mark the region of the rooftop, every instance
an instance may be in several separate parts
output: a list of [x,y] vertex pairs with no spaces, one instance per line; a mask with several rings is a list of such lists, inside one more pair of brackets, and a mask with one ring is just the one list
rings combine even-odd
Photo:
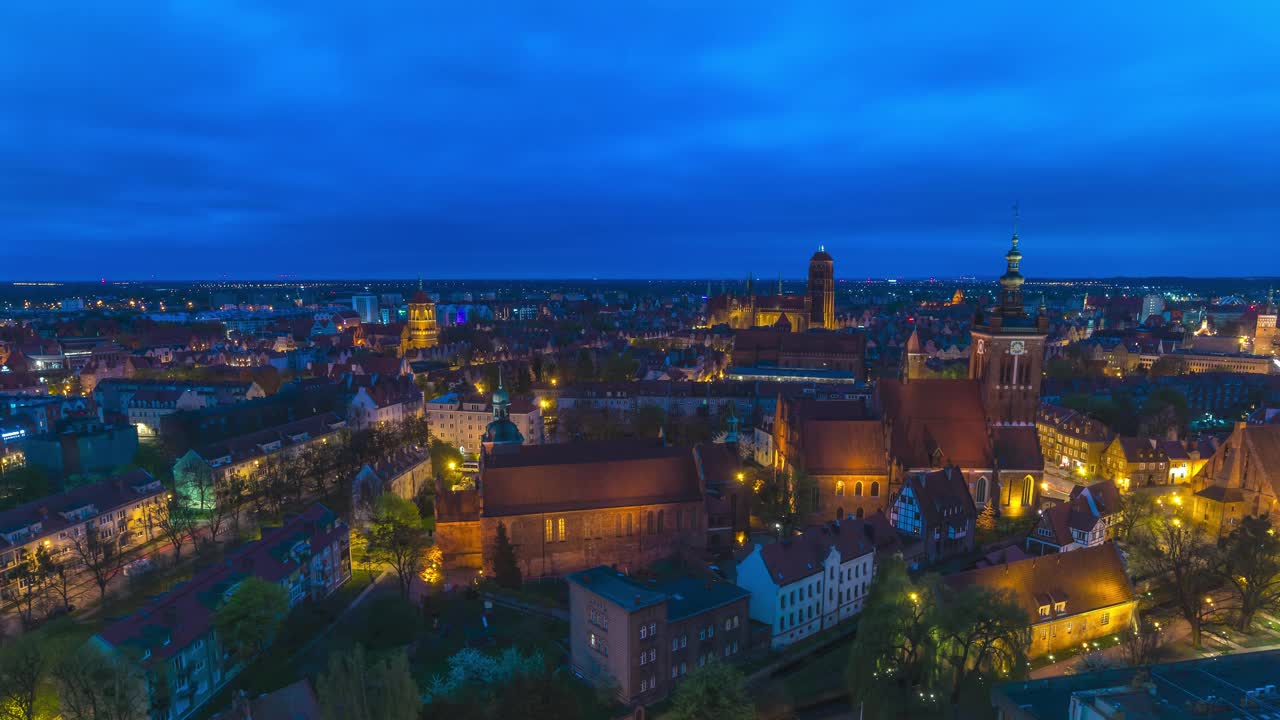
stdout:
[[663,581],[641,581],[604,565],[568,575],[568,581],[601,596],[629,612],[667,602],[667,620],[673,621],[696,615],[748,596],[749,592],[731,583],[687,577]]

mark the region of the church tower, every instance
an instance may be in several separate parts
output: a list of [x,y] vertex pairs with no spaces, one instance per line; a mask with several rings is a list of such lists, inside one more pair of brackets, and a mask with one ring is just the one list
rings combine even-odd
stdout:
[[818,251],[812,256],[809,264],[807,305],[810,316],[808,326],[814,328],[836,329],[834,305],[835,293],[833,259],[821,245]]
[[434,304],[422,289],[421,279],[419,282],[419,289],[412,297],[408,304],[408,320],[404,337],[401,344],[402,355],[414,350],[428,349],[437,345],[438,331]]
[[1275,352],[1273,344],[1277,334],[1277,311],[1274,301],[1273,289],[1269,288],[1266,306],[1259,311],[1256,322],[1253,343],[1253,353],[1260,355],[1271,355]]
[[1033,425],[1038,409],[1045,341],[1048,331],[1048,317],[1043,311],[1034,318],[1028,315],[1023,299],[1024,278],[1020,272],[1021,253],[1015,225],[1010,249],[1006,255],[1006,271],[999,281],[1001,287],[999,304],[985,312],[979,309],[972,322],[969,377],[979,381],[988,423],[993,426]]

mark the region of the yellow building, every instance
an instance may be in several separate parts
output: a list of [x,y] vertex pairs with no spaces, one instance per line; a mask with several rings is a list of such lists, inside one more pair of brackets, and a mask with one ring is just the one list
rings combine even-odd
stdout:
[[438,329],[434,304],[420,288],[408,302],[408,321],[405,327],[400,348],[403,355],[415,350],[423,350],[435,347],[438,341]]
[[1230,436],[1207,461],[1193,481],[1192,519],[1202,523],[1212,535],[1224,535],[1232,531],[1244,516],[1280,513],[1280,425],[1249,425],[1239,422]]
[[1045,462],[1045,474],[1071,480],[1076,484],[1084,484],[1101,475],[1104,454],[1114,437],[1114,433],[1104,424],[1076,411],[1059,406],[1042,405],[1037,414],[1036,425]]
[[1170,481],[1168,456],[1160,441],[1148,438],[1117,436],[1111,441],[1102,457],[1102,478],[1116,482],[1118,487],[1126,491],[1134,488],[1168,484]]
[[1029,657],[1039,657],[1075,648],[1123,633],[1132,627],[1136,614],[1136,598],[1118,550],[1113,543],[1108,542],[1095,547],[1058,553],[979,569],[945,577],[944,581],[956,588],[976,585],[1012,594],[1015,601],[1026,610],[1032,633]]

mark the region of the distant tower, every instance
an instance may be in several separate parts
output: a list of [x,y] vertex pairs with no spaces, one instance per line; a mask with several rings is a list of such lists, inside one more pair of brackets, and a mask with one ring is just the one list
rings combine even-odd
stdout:
[[408,320],[406,328],[406,336],[402,344],[402,354],[414,350],[429,349],[437,344],[438,334],[435,310],[434,304],[422,289],[422,284],[420,278],[418,291],[413,295],[408,304]]
[[927,356],[922,350],[918,335],[918,330],[913,330],[906,343],[903,355],[902,380],[908,382],[914,379],[920,379],[925,377]]
[[980,309],[973,320],[969,378],[979,380],[988,424],[993,425],[1029,425],[1034,423],[1038,406],[1048,322],[1047,313],[1034,317],[1028,316],[1023,300],[1024,277],[1020,273],[1021,252],[1015,226],[1010,249],[1006,255],[1006,272],[1000,279],[1001,290],[999,304],[985,313]]
[[1255,327],[1253,346],[1253,353],[1263,355],[1270,355],[1274,353],[1274,340],[1277,335],[1277,311],[1274,301],[1273,289],[1269,288],[1266,306],[1259,311]]
[[503,387],[500,374],[498,387],[492,395],[493,420],[488,424],[482,437],[482,445],[490,450],[497,446],[518,446],[524,443],[524,437],[516,425],[510,420],[510,401],[508,393]]
[[834,306],[835,295],[833,259],[821,245],[818,250],[811,258],[809,266],[807,304],[810,315],[809,327],[816,328],[836,329]]

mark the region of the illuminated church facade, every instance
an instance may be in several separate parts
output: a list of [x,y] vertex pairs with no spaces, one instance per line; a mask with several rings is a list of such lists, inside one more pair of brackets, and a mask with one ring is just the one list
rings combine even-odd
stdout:
[[833,258],[821,247],[810,259],[806,291],[803,295],[783,294],[780,280],[776,294],[757,295],[754,291],[752,278],[747,278],[745,294],[726,293],[708,298],[708,324],[713,326],[724,324],[736,329],[746,329],[756,327],[773,327],[799,333],[812,329],[836,329],[834,305],[835,291]]

